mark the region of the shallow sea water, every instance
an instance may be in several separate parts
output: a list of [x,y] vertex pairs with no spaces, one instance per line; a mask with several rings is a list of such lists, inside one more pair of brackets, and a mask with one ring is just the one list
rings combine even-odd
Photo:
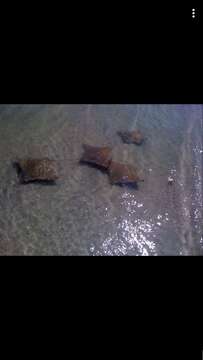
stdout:
[[[0,255],[155,255],[203,255],[202,202],[202,166],[203,146],[202,105],[163,105],[152,105],[0,105]],[[110,185],[108,175],[93,168],[79,164],[83,142],[95,145],[111,145],[113,149],[113,159],[135,165],[145,181],[139,184],[138,189]],[[48,157],[58,161],[60,170],[60,180],[52,186],[38,184],[20,185],[12,163],[15,159],[27,157]],[[116,133],[120,130],[131,130],[138,127],[148,139],[140,146],[123,144]],[[169,176],[173,177],[175,183],[170,187],[167,180]]]

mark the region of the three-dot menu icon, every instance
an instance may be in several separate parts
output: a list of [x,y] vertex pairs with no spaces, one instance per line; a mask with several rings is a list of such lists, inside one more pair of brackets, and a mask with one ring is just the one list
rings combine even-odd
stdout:
[[196,11],[194,7],[192,10],[192,18],[195,18],[196,14]]

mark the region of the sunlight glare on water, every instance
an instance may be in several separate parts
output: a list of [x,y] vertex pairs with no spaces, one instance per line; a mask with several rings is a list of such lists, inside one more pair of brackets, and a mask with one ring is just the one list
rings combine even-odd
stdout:
[[[129,254],[130,251],[136,251],[138,255],[146,256],[153,255],[157,255],[155,242],[152,240],[153,236],[153,229],[155,225],[152,219],[148,221],[134,216],[137,210],[138,209],[144,206],[144,204],[137,202],[135,195],[126,191],[122,196],[122,200],[121,204],[125,209],[126,216],[119,221],[117,225],[117,232],[111,233],[109,234],[102,244],[100,250],[95,251],[95,247],[93,245],[90,250],[95,255],[124,255]],[[159,214],[158,219],[163,218]],[[114,219],[115,222],[118,219]]]

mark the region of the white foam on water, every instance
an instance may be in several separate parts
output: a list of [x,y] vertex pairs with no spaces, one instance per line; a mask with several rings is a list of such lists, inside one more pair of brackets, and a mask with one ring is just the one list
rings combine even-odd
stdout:
[[182,255],[195,255],[200,244],[201,237],[202,211],[202,155],[201,157],[202,149],[202,136],[201,136],[203,128],[202,123],[202,107],[199,106],[198,112],[196,106],[195,110],[196,118],[189,118],[188,127],[184,141],[181,147],[180,166],[180,182],[182,186],[181,190],[179,194],[181,214],[181,228],[180,237],[183,246]]

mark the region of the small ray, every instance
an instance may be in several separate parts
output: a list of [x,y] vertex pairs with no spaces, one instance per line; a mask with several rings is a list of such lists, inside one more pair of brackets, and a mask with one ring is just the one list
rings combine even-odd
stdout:
[[17,170],[17,172],[20,178],[23,183],[27,183],[35,181],[43,182],[53,182],[59,178],[58,172],[57,165],[56,161],[48,159],[49,158],[44,158],[42,159],[26,159],[20,160],[15,163],[15,166]]
[[140,181],[144,181],[145,180],[141,179],[136,170],[132,165],[124,164],[112,161],[109,167],[108,171],[110,179],[111,184],[116,184],[120,185],[125,184],[135,184]]
[[121,138],[124,143],[129,144],[135,144],[140,145],[142,144],[144,140],[144,136],[142,134],[139,130],[135,130],[133,131],[118,131],[118,134]]
[[83,146],[84,150],[84,152],[80,160],[82,162],[91,164],[96,165],[102,168],[107,169],[109,166],[111,162],[112,158],[112,149],[109,147],[97,147],[84,144]]

